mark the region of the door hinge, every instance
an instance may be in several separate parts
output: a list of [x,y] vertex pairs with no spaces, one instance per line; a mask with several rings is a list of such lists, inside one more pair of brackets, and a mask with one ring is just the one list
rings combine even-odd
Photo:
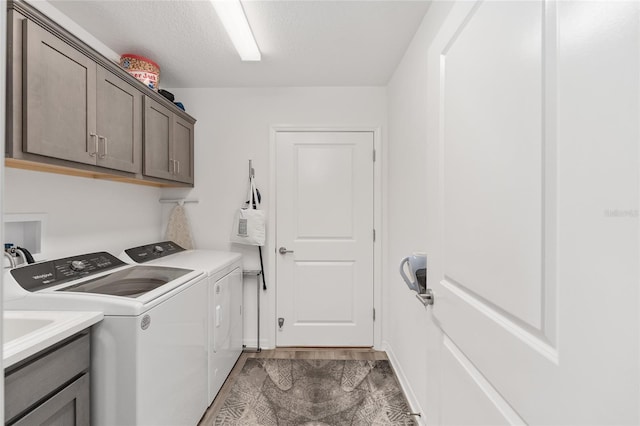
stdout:
[[373,321],[375,321],[376,317],[376,312],[374,307],[373,309]]
[[373,153],[373,162],[377,161],[376,160],[376,151],[374,148]]
[[376,231],[377,230],[373,229],[373,240],[375,243],[376,239]]

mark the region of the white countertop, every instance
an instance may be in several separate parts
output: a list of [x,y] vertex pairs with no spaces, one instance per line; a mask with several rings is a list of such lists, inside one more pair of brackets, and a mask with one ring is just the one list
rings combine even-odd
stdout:
[[3,367],[6,368],[83,330],[102,320],[104,316],[102,312],[49,311],[27,311],[5,310],[3,314]]

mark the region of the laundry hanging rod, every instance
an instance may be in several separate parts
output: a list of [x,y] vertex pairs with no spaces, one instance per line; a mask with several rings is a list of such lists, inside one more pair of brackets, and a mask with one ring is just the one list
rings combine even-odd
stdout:
[[187,203],[199,203],[199,200],[195,199],[159,199],[159,202],[162,203],[176,203],[180,204]]

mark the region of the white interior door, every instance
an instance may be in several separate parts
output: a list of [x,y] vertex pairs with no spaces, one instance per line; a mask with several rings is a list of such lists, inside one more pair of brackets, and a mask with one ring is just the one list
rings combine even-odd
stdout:
[[290,252],[277,253],[277,316],[282,325],[278,325],[277,346],[373,346],[373,132],[278,132],[276,136],[277,190],[277,247]]
[[434,316],[443,329],[440,414],[427,420],[434,424],[639,424],[639,252],[638,248],[639,34],[639,2],[545,1],[481,1],[456,3],[429,51],[429,157],[427,165],[428,196],[431,201],[428,280],[435,293]]

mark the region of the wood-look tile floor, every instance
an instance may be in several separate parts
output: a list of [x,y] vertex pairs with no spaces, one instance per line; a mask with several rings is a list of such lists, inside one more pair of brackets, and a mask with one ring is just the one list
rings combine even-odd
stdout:
[[388,360],[386,353],[382,351],[376,351],[370,348],[279,348],[270,350],[263,350],[260,352],[246,352],[242,353],[218,394],[199,422],[198,426],[210,426],[214,425],[214,420],[228,395],[237,376],[242,369],[247,359],[252,358],[298,359],[324,359],[347,360]]

